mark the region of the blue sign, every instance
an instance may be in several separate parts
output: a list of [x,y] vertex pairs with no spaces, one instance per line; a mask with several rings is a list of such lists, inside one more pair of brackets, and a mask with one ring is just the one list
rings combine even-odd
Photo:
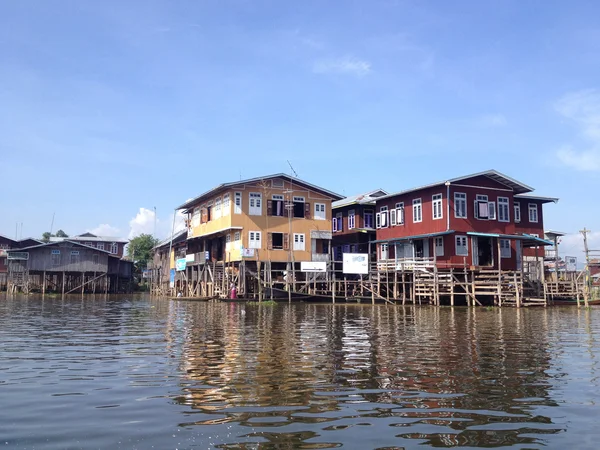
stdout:
[[169,281],[170,279],[170,286],[172,289],[175,285],[175,276],[176,272],[175,269],[170,269],[170,276]]
[[186,269],[187,263],[185,258],[181,258],[176,260],[176,270],[179,271],[183,271]]

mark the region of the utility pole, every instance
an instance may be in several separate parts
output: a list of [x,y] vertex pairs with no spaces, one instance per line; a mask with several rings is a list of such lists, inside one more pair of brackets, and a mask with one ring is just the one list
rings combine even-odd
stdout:
[[587,240],[587,234],[592,231],[585,228],[579,232],[583,234],[585,257],[586,255],[585,278],[584,301],[585,307],[589,307],[588,300],[590,289],[590,274],[589,263],[590,265],[589,250]]

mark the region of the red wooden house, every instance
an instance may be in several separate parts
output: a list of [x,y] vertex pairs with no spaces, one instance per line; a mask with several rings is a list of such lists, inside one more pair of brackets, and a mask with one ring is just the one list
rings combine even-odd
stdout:
[[558,201],[557,199],[530,195],[532,188],[494,170],[489,170],[383,196],[376,199],[376,243],[378,261],[398,262],[415,261],[427,261],[441,268],[447,267],[488,268],[507,270],[520,270],[525,256],[535,255],[535,248],[542,247],[538,254],[544,256],[543,246],[553,244],[543,239],[543,204]]
[[342,261],[342,257],[343,253],[367,253],[369,250],[369,242],[376,240],[375,215],[375,200],[379,197],[387,195],[386,191],[379,189],[370,192],[345,198],[332,203],[332,243],[333,257],[335,261]]

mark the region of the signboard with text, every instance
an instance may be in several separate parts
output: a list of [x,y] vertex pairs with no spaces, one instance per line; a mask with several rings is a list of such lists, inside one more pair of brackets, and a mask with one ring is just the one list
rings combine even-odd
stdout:
[[178,271],[183,271],[185,270],[187,265],[186,263],[186,259],[185,258],[181,258],[176,260],[176,264],[175,264],[177,272]]
[[255,249],[253,248],[243,248],[242,251],[242,256],[245,257],[254,257],[255,251]]
[[569,272],[576,272],[577,270],[577,258],[568,256],[565,259],[566,271]]
[[327,269],[327,263],[325,262],[301,262],[301,272],[310,272],[325,273]]
[[368,254],[356,253],[343,253],[343,274],[369,274]]

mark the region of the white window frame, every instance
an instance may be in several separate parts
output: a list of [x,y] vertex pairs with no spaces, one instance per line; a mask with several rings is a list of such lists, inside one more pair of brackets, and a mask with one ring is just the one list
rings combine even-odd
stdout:
[[379,212],[375,214],[375,227],[376,229],[380,229],[381,227],[381,212],[380,214]]
[[488,202],[488,220],[495,220],[497,219],[496,210],[496,203],[494,202]]
[[412,203],[413,209],[413,223],[421,223],[422,221],[422,200],[423,199],[419,198],[417,199],[413,199]]
[[235,192],[234,195],[234,214],[242,214],[242,192]]
[[293,250],[296,251],[305,251],[305,235],[302,233],[294,233]]
[[454,214],[455,218],[468,218],[467,203],[467,194],[462,192],[454,192]]
[[514,213],[515,223],[520,223],[521,221],[521,211],[520,202],[514,202]]
[[390,209],[390,226],[396,226],[397,224],[397,211],[396,209],[392,209],[391,211]]
[[500,239],[500,250],[501,258],[511,258],[511,241],[508,239]]
[[[455,252],[456,256],[469,256],[468,238],[467,236],[463,235],[456,235],[455,238]],[[458,251],[461,250],[462,248],[462,251]]]
[[296,202],[305,203],[305,197],[295,196],[293,196],[293,202]]
[[227,193],[223,195],[223,197],[222,216],[229,216],[231,207],[230,202],[230,195],[231,194]]
[[433,220],[438,220],[443,219],[443,196],[441,193],[437,194],[432,195],[432,216]]
[[353,209],[348,211],[348,229],[354,229],[355,227],[356,221],[356,217],[355,210]]
[[380,209],[380,228],[387,228],[389,227],[388,206],[381,206]]
[[326,220],[326,217],[325,204],[321,203],[315,203],[314,206],[314,219],[319,220]]
[[263,248],[262,247],[262,240],[261,231],[249,231],[248,238],[248,248],[259,249]]
[[405,217],[404,202],[399,202],[395,204],[396,212],[396,224],[399,225],[404,225],[405,221]]
[[497,200],[498,209],[497,213],[498,221],[501,222],[510,222],[510,201],[508,197],[498,197]]
[[283,194],[272,194],[272,200],[284,201],[285,199]]
[[222,217],[222,199],[221,197],[217,197],[214,202],[213,215],[214,220],[218,219]]
[[234,233],[234,241],[240,241],[241,235],[242,234],[238,231]]
[[103,242],[101,242],[97,244],[97,249],[100,250],[104,250],[104,246],[105,247]]
[[[490,208],[488,195],[478,194],[476,196],[474,207],[475,208],[474,213],[474,217],[479,220],[489,220],[489,210]],[[488,212],[488,216],[486,217],[479,217],[479,203],[481,203],[482,202],[487,203]]]
[[191,226],[194,227],[198,227],[200,224],[200,216],[201,216],[199,207],[195,207],[193,210],[192,218],[191,222]]
[[112,243],[109,250],[111,254],[118,254],[118,252],[119,248],[118,243]]
[[[343,231],[343,213],[338,211],[332,221],[332,231],[335,232],[339,232]],[[339,226],[338,228],[338,224],[339,222]]]
[[444,256],[444,238],[443,236],[439,236],[434,238],[434,248],[436,253],[435,254],[437,257],[442,256]]
[[[538,205],[534,203],[529,203],[528,206],[528,214],[529,222],[532,223],[538,223],[539,221],[539,216]],[[532,214],[533,212],[535,216],[535,220],[532,219],[533,215]]]
[[254,215],[258,216],[262,215],[262,194],[255,192],[249,192],[249,215]]

